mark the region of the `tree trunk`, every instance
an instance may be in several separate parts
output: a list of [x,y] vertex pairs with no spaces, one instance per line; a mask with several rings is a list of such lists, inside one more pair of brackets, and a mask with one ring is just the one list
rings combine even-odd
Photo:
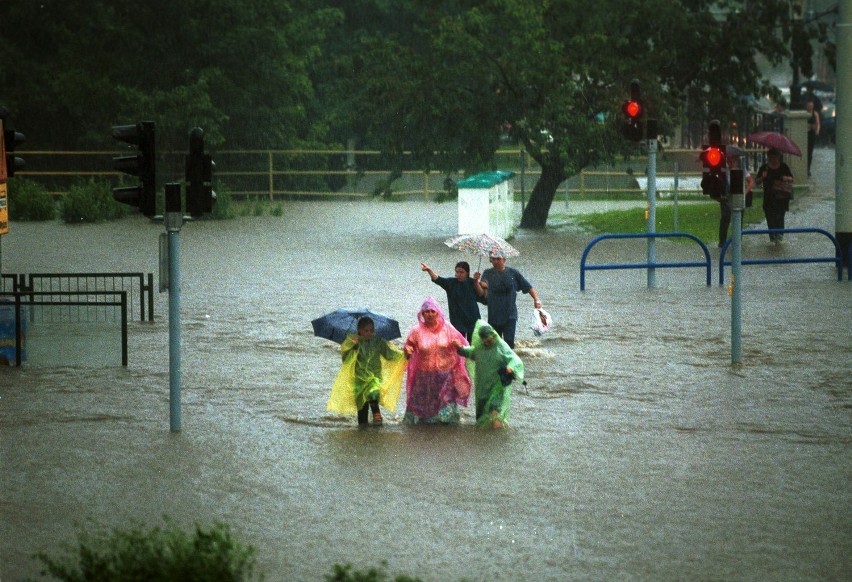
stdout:
[[555,196],[557,189],[562,182],[567,179],[563,166],[559,164],[542,166],[542,173],[531,194],[529,202],[524,210],[519,228],[537,229],[535,228],[545,228],[551,205]]

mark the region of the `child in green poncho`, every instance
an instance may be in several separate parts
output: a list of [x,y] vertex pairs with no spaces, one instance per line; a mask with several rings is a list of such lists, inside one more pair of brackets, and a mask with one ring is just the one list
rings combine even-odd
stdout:
[[380,404],[391,411],[395,410],[400,394],[405,361],[403,352],[385,339],[375,335],[375,326],[372,319],[366,316],[359,319],[357,326],[357,335],[349,334],[340,346],[343,364],[335,382],[327,406],[328,410],[345,415],[357,414],[359,425],[367,425],[368,415],[372,410],[374,425],[381,425],[383,421]]
[[506,424],[511,400],[511,381],[524,382],[524,364],[516,354],[492,327],[480,321],[475,326],[472,346],[464,346],[457,341],[456,346],[458,353],[474,362],[474,371],[473,376],[475,391],[477,427],[503,428]]

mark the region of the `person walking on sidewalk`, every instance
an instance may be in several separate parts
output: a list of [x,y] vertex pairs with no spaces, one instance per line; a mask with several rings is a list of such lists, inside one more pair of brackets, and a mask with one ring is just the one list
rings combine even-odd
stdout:
[[811,177],[811,170],[813,155],[816,139],[820,132],[820,112],[815,109],[815,102],[813,96],[808,98],[805,104],[805,108],[809,115],[807,123],[807,167],[808,177]]
[[[792,188],[793,175],[788,165],[781,161],[781,153],[776,149],[770,149],[767,153],[767,162],[760,167],[757,173],[756,183],[763,185],[763,208],[766,218],[768,229],[785,229],[785,215],[789,208],[790,195]],[[777,244],[783,241],[783,233],[769,233],[770,241]]]

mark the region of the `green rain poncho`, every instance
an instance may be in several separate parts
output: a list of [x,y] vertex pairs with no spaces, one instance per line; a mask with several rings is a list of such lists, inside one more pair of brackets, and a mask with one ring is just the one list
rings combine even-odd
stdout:
[[[500,373],[508,366],[514,373],[512,380],[516,382],[524,382],[524,364],[503,339],[489,326],[480,320],[475,326],[471,346],[458,348],[460,354],[473,361],[473,376],[475,391],[477,426],[490,426],[495,419],[505,425],[508,416],[511,399],[511,382],[505,386]],[[491,346],[484,346],[484,339],[492,336],[495,341]],[[485,338],[479,336],[482,329]]]
[[354,415],[370,400],[378,398],[380,406],[392,412],[395,410],[401,391],[402,381],[406,363],[403,352],[385,339],[377,337],[356,342],[357,335],[349,335],[342,343],[340,349],[343,362],[339,373],[334,383],[327,405],[327,410],[344,415]]

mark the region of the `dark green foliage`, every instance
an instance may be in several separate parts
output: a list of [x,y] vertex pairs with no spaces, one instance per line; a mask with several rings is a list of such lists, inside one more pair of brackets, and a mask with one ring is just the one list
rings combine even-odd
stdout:
[[168,529],[155,527],[147,531],[138,526],[125,530],[115,530],[109,535],[92,535],[80,533],[79,545],[73,553],[57,560],[42,553],[36,555],[44,566],[42,575],[67,582],[147,582],[199,581],[234,582],[254,579],[254,550],[251,546],[245,547],[233,538],[228,526],[218,523],[207,531],[198,525],[191,535],[173,526]]
[[326,582],[389,582],[391,579],[394,582],[422,582],[419,578],[400,575],[392,579],[388,575],[385,570],[388,562],[382,561],[380,567],[376,568],[371,568],[366,571],[353,570],[351,563],[344,566],[338,564],[334,566],[334,574],[326,576]]
[[[738,119],[741,96],[780,95],[764,77],[755,55],[777,64],[791,57],[789,3],[783,0],[744,3],[738,0],[603,0],[591,3],[578,0],[556,0],[540,3],[519,0],[447,1],[403,0],[391,3],[374,0],[331,2],[347,13],[341,34],[327,37],[327,58],[317,65],[318,92],[337,140],[354,137],[361,149],[381,149],[383,167],[396,169],[403,151],[410,150],[420,169],[468,172],[491,169],[502,136],[520,145],[543,170],[524,210],[521,227],[544,227],[558,186],[584,168],[609,163],[625,154],[635,154],[637,148],[619,134],[621,106],[633,77],[640,81],[648,115],[657,120],[660,133],[670,135],[687,117],[701,127],[714,116],[724,123]],[[801,54],[793,62],[806,72],[810,54]],[[803,37],[815,37],[810,26]]]
[[34,181],[16,177],[8,181],[9,219],[13,221],[48,221],[56,218],[56,203],[45,187],[39,183]]
[[5,64],[0,70],[0,86],[4,87],[4,104],[13,113],[19,129],[27,135],[27,148],[89,148],[112,147],[109,126],[147,120],[156,122],[158,149],[184,149],[188,131],[195,126],[204,128],[207,145],[233,148],[298,146],[323,132],[325,126],[307,118],[307,107],[314,98],[314,87],[307,73],[311,62],[321,57],[319,46],[330,27],[340,20],[340,12],[303,0],[149,0],[145,2],[90,0],[83,4],[64,0],[46,0],[38,2],[0,2],[0,20],[3,24],[0,56]]
[[[149,0],[145,2],[90,0],[85,6],[65,0],[1,1],[0,83],[13,125],[27,136],[27,149],[113,149],[109,126],[147,120],[157,123],[157,151],[184,151],[190,127],[202,127],[214,157],[220,152],[218,171],[247,170],[225,154],[231,149],[319,149],[347,147],[381,152],[369,161],[358,155],[357,170],[369,170],[371,163],[394,174],[410,169],[450,173],[496,169],[494,155],[504,137],[520,146],[543,169],[522,216],[522,227],[544,227],[558,186],[577,172],[637,151],[619,135],[620,107],[632,78],[640,80],[648,114],[659,122],[660,134],[669,135],[689,120],[689,137],[699,139],[707,120],[737,121],[750,97],[781,94],[764,75],[760,63],[789,63],[793,79],[809,77],[814,69],[813,39],[833,47],[824,32],[830,23],[802,18],[788,0],[621,0],[532,2],[525,0]],[[323,178],[308,173],[279,178],[278,191],[337,190],[345,184],[346,173]],[[313,171],[343,171],[347,160],[342,153],[314,163]],[[238,181],[231,184],[236,191],[251,190]]]
[[133,207],[120,204],[113,199],[111,185],[106,182],[100,182],[92,179],[86,182],[80,182],[72,186],[61,202],[61,217],[64,222],[73,224],[83,222],[98,222],[123,217],[134,211]]
[[223,183],[217,183],[215,188],[216,198],[210,217],[213,219],[221,220],[234,218],[235,214],[233,206],[233,198],[230,190]]

